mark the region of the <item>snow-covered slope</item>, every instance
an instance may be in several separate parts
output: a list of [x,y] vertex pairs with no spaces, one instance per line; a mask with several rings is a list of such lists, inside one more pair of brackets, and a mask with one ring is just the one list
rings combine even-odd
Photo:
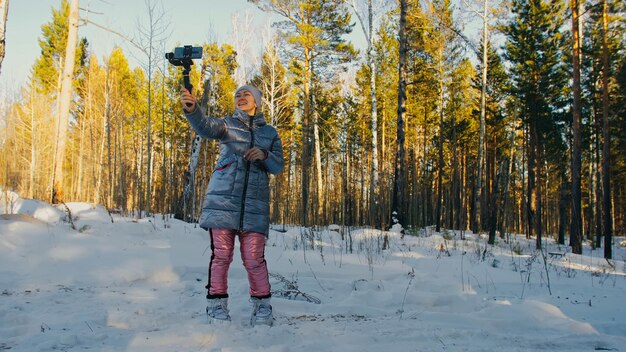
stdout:
[[[337,351],[565,351],[624,350],[626,345],[626,286],[625,249],[617,238],[612,262],[603,259],[600,251],[585,247],[585,256],[573,255],[551,243],[545,256],[534,250],[534,242],[515,236],[508,244],[501,240],[495,247],[485,246],[486,239],[467,233],[433,233],[428,228],[419,235],[401,238],[399,233],[331,226],[318,231],[288,226],[286,232],[271,231],[265,253],[272,279],[273,303],[276,320],[274,327],[248,325],[250,310],[247,279],[240,259],[236,255],[229,276],[232,323],[228,325],[208,325],[204,312],[206,275],[210,252],[208,235],[196,226],[160,216],[136,220],[109,214],[103,207],[84,203],[68,203],[76,230],[70,228],[64,207],[58,209],[43,202],[16,200],[12,212],[29,216],[0,217],[0,350],[23,351]],[[389,237],[390,249],[382,250],[383,236]]]

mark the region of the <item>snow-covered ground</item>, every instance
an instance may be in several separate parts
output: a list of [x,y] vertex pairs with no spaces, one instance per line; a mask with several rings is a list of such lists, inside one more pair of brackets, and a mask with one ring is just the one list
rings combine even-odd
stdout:
[[[271,231],[265,256],[272,276],[273,302],[276,321],[273,327],[249,325],[248,283],[241,261],[236,255],[229,274],[231,324],[208,324],[205,314],[205,288],[210,251],[207,233],[191,224],[160,216],[137,220],[109,214],[103,207],[84,203],[68,203],[76,230],[71,229],[65,207],[57,208],[43,202],[13,198],[12,203],[3,198],[0,211],[24,215],[0,215],[0,350],[21,351],[328,351],[575,351],[626,351],[626,248],[619,246],[625,238],[616,238],[613,262],[602,259],[602,251],[585,247],[583,256],[568,254],[569,249],[550,243],[545,257],[534,249],[534,242],[515,236],[509,244],[501,240],[495,247],[486,246],[484,237],[449,232],[435,233],[428,228],[419,235],[400,238],[399,233],[329,227],[317,231],[289,226],[286,232]],[[384,236],[389,235],[390,249],[380,250]],[[353,251],[348,249],[351,235]],[[281,298],[289,292],[292,299]]]

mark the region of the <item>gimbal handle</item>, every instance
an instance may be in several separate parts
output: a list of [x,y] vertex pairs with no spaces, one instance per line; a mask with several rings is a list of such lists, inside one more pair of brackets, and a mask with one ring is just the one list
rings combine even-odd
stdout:
[[191,83],[190,84],[190,79],[189,75],[190,71],[190,66],[184,66],[184,68],[182,72],[183,76],[183,82],[186,89],[191,93],[193,87]]
[[[185,65],[184,64],[182,73],[183,75],[183,82],[184,86],[189,92],[191,95],[193,87],[190,81],[189,72],[190,74],[190,67],[189,65]],[[185,104],[189,109],[193,106],[190,104]]]

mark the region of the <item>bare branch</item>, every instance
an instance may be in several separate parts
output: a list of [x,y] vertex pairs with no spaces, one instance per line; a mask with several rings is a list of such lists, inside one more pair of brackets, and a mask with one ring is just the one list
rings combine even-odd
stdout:
[[463,0],[463,2],[466,6],[468,8],[477,15],[485,20],[487,16],[486,14],[485,14],[481,11],[473,7],[474,6],[467,1],[468,0]]
[[442,19],[440,15],[435,11],[433,13],[438,21],[438,23],[451,31],[464,41],[472,50],[479,58],[483,56],[481,51],[474,42],[470,39],[460,30],[451,25],[446,24]]
[[143,47],[142,47],[138,44],[131,38],[130,38],[124,34],[121,33],[109,28],[88,19],[81,18],[81,22],[82,21],[86,24],[90,24],[95,26],[106,31],[114,34],[118,36],[132,45],[136,48],[143,52],[144,54],[148,54],[147,53]]
[[104,13],[102,12],[98,12],[91,10],[88,8],[79,7],[79,10],[89,13],[94,14],[100,15],[104,15]]

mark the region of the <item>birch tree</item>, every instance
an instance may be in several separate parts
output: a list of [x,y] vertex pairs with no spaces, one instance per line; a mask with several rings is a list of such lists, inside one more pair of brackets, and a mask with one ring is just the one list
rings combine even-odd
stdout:
[[249,10],[244,12],[242,16],[238,13],[233,14],[231,18],[232,29],[231,38],[231,42],[237,54],[237,62],[238,64],[235,73],[235,79],[238,86],[244,85],[252,79],[254,72],[253,65],[256,61],[252,52],[254,48],[256,34],[253,25],[253,18],[251,13]]
[[159,66],[160,61],[163,60],[164,44],[170,33],[169,27],[169,23],[162,5],[158,7],[157,3],[152,0],[145,0],[146,7],[148,18],[147,24],[138,24],[139,37],[139,45],[144,56],[143,67],[147,77],[148,86],[147,89],[147,127],[146,136],[147,142],[146,185],[145,203],[142,208],[149,213],[151,212],[152,190],[152,119],[152,78],[155,68]]
[[563,61],[563,38],[561,32],[563,7],[559,0],[513,0],[512,5],[513,16],[504,29],[507,37],[506,56],[511,64],[512,93],[520,100],[522,118],[528,133],[527,150],[527,171],[528,179],[526,185],[527,234],[529,238],[534,233],[536,237],[536,247],[540,250],[542,243],[543,226],[542,208],[543,204],[542,181],[544,170],[544,149],[550,138],[558,138],[564,134],[555,126],[559,101],[566,78],[564,74]]
[[1,70],[2,63],[5,56],[6,40],[5,35],[7,18],[8,16],[9,0],[1,0],[0,3],[0,68]]
[[70,106],[73,88],[72,83],[78,34],[79,4],[79,0],[72,0],[70,4],[68,30],[68,34],[63,67],[61,78],[61,87],[59,97],[58,119],[56,128],[57,134],[54,159],[54,167],[52,195],[52,203],[60,203],[64,198],[64,189],[63,168],[65,160],[65,152],[67,140],[67,136],[70,111]]
[[[379,205],[380,194],[379,185],[379,174],[380,176],[378,153],[378,112],[376,88],[377,68],[376,56],[374,42],[375,41],[373,28],[384,11],[380,11],[385,7],[386,1],[379,0],[374,2],[371,0],[357,2],[357,0],[343,0],[349,2],[356,15],[366,40],[367,45],[366,52],[366,63],[370,72],[369,87],[370,85],[370,106],[371,128],[372,135],[371,144],[371,155],[372,161],[371,165],[370,196],[370,222],[376,226],[380,226],[383,220],[380,218]],[[366,11],[359,11],[359,3],[366,3]],[[374,9],[377,9],[377,17],[374,13]]]

